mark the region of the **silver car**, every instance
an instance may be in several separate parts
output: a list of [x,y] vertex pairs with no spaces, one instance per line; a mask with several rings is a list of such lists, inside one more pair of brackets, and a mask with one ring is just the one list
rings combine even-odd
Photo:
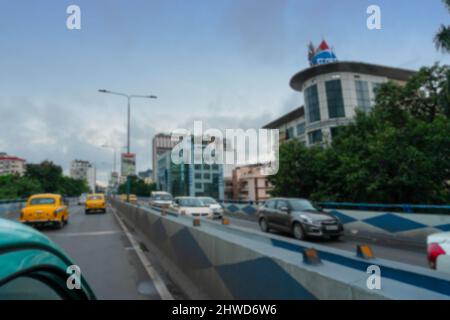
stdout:
[[201,201],[211,209],[213,213],[213,218],[216,219],[220,219],[223,217],[224,211],[223,207],[213,198],[211,197],[198,197]]
[[173,202],[173,198],[171,194],[166,192],[152,192],[152,193],[151,197],[149,201],[149,205],[162,208],[168,208],[171,206]]

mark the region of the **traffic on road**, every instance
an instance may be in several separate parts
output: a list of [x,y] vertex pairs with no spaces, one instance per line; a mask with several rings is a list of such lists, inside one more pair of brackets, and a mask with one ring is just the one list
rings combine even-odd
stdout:
[[[51,286],[42,291],[42,285],[34,287],[36,292],[31,289],[24,291],[21,280],[17,280],[17,289],[15,285],[14,270],[3,274],[3,279],[9,279],[0,288],[0,295],[4,299],[50,298],[111,299],[163,299],[155,284],[155,277],[149,273],[136,252],[135,245],[125,236],[129,231],[123,229],[124,222],[115,213],[104,194],[87,194],[83,205],[79,205],[81,199],[74,199],[70,204],[59,194],[39,194],[29,197],[16,222],[2,222],[4,235],[11,233],[3,246],[16,242],[18,243],[28,236],[38,243],[45,242],[62,255],[66,255],[74,260],[69,264],[77,267],[76,271],[82,274],[81,281],[87,284],[87,291],[81,295],[74,296],[57,290]],[[292,198],[273,198],[261,205],[256,215],[257,222],[230,216],[218,202],[208,197],[172,197],[169,193],[161,194],[156,193],[144,200],[130,201],[130,204],[163,210],[170,210],[179,215],[206,219],[219,224],[225,219],[233,225],[249,230],[264,233],[271,232],[280,236],[310,242],[311,246],[318,244],[354,252],[357,245],[362,243],[361,239],[355,239],[344,234],[344,227],[338,218],[316,206],[306,199]],[[381,258],[426,268],[429,264],[431,268],[446,271],[442,266],[446,263],[448,237],[446,232],[429,236],[427,252],[412,248],[394,247],[388,244],[374,243],[367,239],[376,255]],[[178,288],[169,275],[148,250],[141,250],[157,271],[159,284],[172,297],[185,298],[190,295]],[[21,259],[31,259],[33,252],[28,256],[24,252]],[[135,233],[136,242],[143,245],[144,241],[139,240],[139,235]],[[116,198],[125,203],[123,195]],[[7,231],[12,227],[16,234]],[[331,230],[327,230],[331,226],[337,226]]]
[[[162,318],[177,319],[211,318],[215,316],[286,318],[281,300],[291,301],[292,313],[303,317],[308,310],[337,314],[340,309],[298,305],[297,300],[450,300],[450,22],[450,0],[397,2],[264,0],[172,1],[70,1],[3,1],[0,5],[1,53],[0,70],[0,300],[145,300],[146,316],[159,318],[152,305],[167,307]],[[81,315],[91,314],[72,306],[59,313],[41,303],[27,309],[37,314],[64,316],[74,310]],[[135,308],[123,308],[129,315]]]

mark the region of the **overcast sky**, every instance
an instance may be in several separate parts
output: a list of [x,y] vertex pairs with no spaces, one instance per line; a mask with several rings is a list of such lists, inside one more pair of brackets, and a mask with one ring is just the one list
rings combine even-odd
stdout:
[[[151,139],[156,132],[167,132],[180,127],[191,127],[194,120],[204,120],[210,128],[257,128],[302,104],[302,96],[289,88],[289,80],[294,73],[308,66],[306,45],[312,40],[316,45],[324,38],[332,45],[339,60],[361,61],[412,69],[438,61],[449,63],[449,58],[436,51],[432,39],[440,24],[450,24],[450,16],[440,0],[407,1],[323,0],[306,1],[302,0],[80,0],[42,0],[36,1],[14,0],[0,0],[0,151],[26,158],[29,163],[49,159],[62,166],[68,172],[70,161],[75,158],[89,160],[96,164],[99,172],[98,179],[105,182],[113,161],[112,151],[100,148],[102,144],[124,145],[126,141],[126,102],[124,98],[96,93],[101,88],[139,94],[156,94],[159,100],[135,100],[132,104],[132,152],[137,152],[137,169],[144,170],[151,167]],[[382,30],[369,31],[366,26],[366,9],[371,4],[378,4],[382,11]],[[81,30],[66,29],[66,9],[71,3],[81,6]]]

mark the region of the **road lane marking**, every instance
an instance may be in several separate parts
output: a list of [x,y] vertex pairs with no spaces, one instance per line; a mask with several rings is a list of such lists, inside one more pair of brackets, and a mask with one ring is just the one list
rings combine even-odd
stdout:
[[109,205],[108,205],[111,209],[113,214],[126,235],[130,243],[132,248],[134,248],[136,253],[140,260],[149,277],[152,281],[162,300],[174,300],[172,294],[170,293],[161,277],[154,268],[140,247],[135,239],[119,216],[116,213],[116,209]]
[[103,231],[85,232],[65,233],[58,233],[52,234],[52,236],[63,237],[69,237],[96,236],[108,235],[115,234],[121,234],[122,232],[123,231],[111,230],[109,231]]

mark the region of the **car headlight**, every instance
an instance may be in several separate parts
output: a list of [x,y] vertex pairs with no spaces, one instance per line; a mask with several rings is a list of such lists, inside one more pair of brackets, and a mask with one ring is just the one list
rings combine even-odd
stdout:
[[302,221],[302,222],[312,225],[316,225],[320,226],[320,221],[315,221],[310,217],[306,215],[300,215],[300,217]]

